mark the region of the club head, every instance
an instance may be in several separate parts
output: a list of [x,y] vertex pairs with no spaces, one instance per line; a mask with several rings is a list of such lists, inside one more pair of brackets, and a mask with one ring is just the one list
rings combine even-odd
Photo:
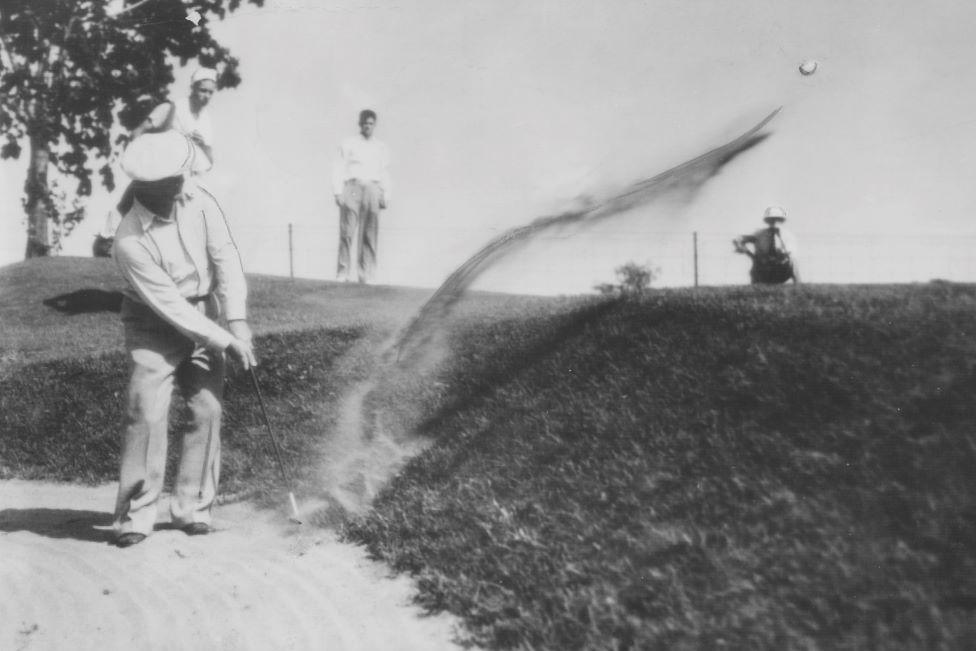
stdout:
[[293,492],[289,492],[288,496],[291,508],[291,517],[289,517],[289,521],[296,524],[301,525],[302,523],[296,499]]

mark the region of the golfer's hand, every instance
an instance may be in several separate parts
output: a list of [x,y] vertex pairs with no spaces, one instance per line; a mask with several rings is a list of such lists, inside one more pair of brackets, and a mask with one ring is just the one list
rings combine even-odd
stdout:
[[257,362],[251,344],[245,342],[235,337],[228,346],[227,351],[231,357],[240,363],[245,370],[257,365]]
[[334,195],[334,199],[337,206],[341,208],[343,204],[342,203],[342,199],[341,195]]
[[381,196],[379,200],[379,205],[380,209],[387,209],[388,204],[386,200],[386,198]]

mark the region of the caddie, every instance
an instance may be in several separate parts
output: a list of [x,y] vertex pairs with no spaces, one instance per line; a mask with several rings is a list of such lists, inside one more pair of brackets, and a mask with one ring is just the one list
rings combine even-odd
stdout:
[[801,282],[796,258],[797,248],[796,237],[781,225],[786,219],[786,211],[780,206],[771,206],[766,209],[763,219],[767,227],[739,237],[733,240],[735,252],[747,255],[751,260],[750,279],[752,284],[780,284],[792,279],[795,285]]
[[170,500],[171,522],[190,535],[209,534],[220,471],[220,429],[226,352],[248,369],[256,363],[246,312],[247,287],[240,256],[224,215],[213,195],[192,179],[192,172],[203,156],[191,139],[175,130],[143,135],[133,140],[122,155],[122,169],[131,179],[132,206],[122,216],[112,254],[127,284],[121,310],[131,374],[128,390],[120,465],[120,480],[114,520],[117,546],[126,547],[142,542],[153,530],[165,476],[169,409],[174,386],[182,390],[193,418],[183,439],[174,492]]

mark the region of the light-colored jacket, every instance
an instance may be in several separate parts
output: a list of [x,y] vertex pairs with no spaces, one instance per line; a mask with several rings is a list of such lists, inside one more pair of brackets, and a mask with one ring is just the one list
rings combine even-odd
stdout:
[[113,250],[113,257],[129,286],[123,293],[130,299],[148,306],[162,318],[197,343],[218,350],[226,348],[233,339],[232,334],[200,312],[190,301],[214,293],[222,314],[228,321],[246,319],[247,287],[239,251],[231,235],[225,216],[213,196],[203,188],[195,184],[185,189],[185,198],[175,202],[171,214],[165,218],[155,215],[136,200],[119,225]]

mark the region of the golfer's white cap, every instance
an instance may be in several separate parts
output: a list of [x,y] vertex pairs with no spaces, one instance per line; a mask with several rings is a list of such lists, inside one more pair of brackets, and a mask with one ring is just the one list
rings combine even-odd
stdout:
[[191,140],[176,130],[170,130],[160,133],[149,133],[140,136],[130,143],[122,155],[121,166],[124,172],[134,180],[150,182],[181,175],[192,171],[201,172],[209,170],[209,162],[206,156],[199,152]]
[[212,68],[202,67],[193,72],[191,78],[191,85],[194,85],[199,82],[204,81],[211,81],[216,83],[218,74],[216,70]]
[[764,217],[764,221],[785,221],[787,215],[784,208],[777,206],[770,206],[765,210]]

